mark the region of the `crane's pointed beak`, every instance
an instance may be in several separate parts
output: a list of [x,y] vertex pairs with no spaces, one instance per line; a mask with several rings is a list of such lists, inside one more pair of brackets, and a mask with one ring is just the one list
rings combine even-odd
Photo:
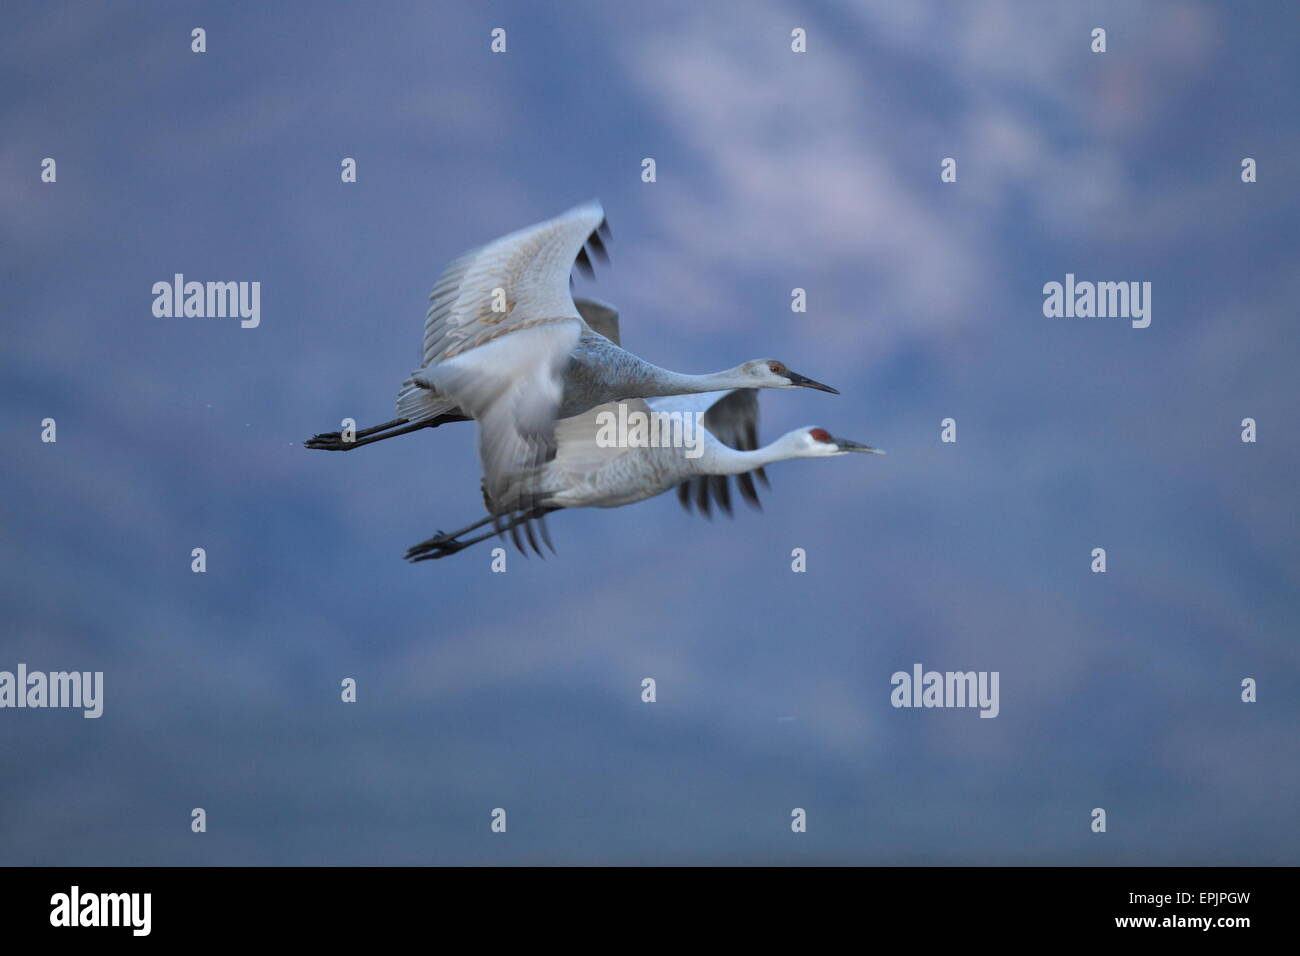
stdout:
[[834,394],[840,394],[838,390],[834,388],[801,375],[792,371],[787,371],[787,376],[791,383],[792,387],[806,387]]
[[886,451],[874,447],[849,440],[832,437],[832,441],[841,452],[853,452],[885,455]]

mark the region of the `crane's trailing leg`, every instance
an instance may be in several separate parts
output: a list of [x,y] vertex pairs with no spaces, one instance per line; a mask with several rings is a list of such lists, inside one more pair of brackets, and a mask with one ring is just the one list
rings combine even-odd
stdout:
[[450,422],[470,420],[468,416],[448,414],[410,424],[407,419],[396,419],[386,423],[357,431],[353,441],[344,441],[341,432],[321,433],[303,443],[306,448],[318,450],[346,451],[389,438],[427,428],[432,428]]
[[427,422],[418,423],[413,427],[399,428],[410,423],[405,419],[396,419],[384,424],[356,431],[352,441],[344,441],[342,432],[320,433],[305,441],[304,446],[308,449],[346,451],[397,434],[406,433],[431,424]]
[[[537,550],[536,542],[527,525],[533,520],[541,522],[546,513],[560,509],[538,507],[518,514],[505,521],[494,520],[494,516],[489,516],[453,534],[441,534],[409,549],[406,556],[412,562],[438,559],[455,553],[479,542],[510,532],[522,554],[522,543],[517,537],[517,526],[523,525],[533,547]],[[494,523],[493,529],[483,534],[464,540],[459,537],[490,522]],[[548,535],[544,530],[543,539],[554,552]]]
[[[443,547],[461,536],[477,529],[495,520],[491,514],[482,519],[452,533],[440,532],[435,536],[408,549],[405,557],[412,560],[417,556]],[[496,533],[495,529],[492,534]]]

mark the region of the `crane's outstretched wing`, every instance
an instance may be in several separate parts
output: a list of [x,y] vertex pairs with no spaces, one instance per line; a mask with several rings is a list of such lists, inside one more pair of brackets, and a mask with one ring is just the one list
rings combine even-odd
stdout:
[[[415,421],[410,412],[423,417],[429,404],[456,406],[479,423],[479,448],[487,492],[498,512],[531,507],[525,485],[509,476],[531,473],[552,450],[555,417],[563,392],[563,376],[569,355],[584,327],[570,292],[570,275],[575,264],[589,270],[588,244],[601,255],[600,233],[605,219],[602,207],[594,201],[574,208],[558,217],[518,231],[461,256],[447,267],[434,286],[425,327],[422,367],[412,374],[399,396],[399,414]],[[509,487],[519,500],[502,498]]]
[[620,338],[619,315],[617,309],[610,305],[596,300],[585,298],[575,298],[574,302],[582,318],[592,330],[608,339],[616,345],[621,345]]
[[[707,431],[724,444],[741,451],[749,451],[758,449],[758,389],[736,389],[727,392],[688,396],[671,396],[669,403],[682,406],[694,405],[694,400],[703,399],[707,402],[703,422]],[[727,515],[731,514],[729,475],[704,475],[691,478],[678,486],[678,500],[688,512],[693,504],[704,517],[711,517],[711,503],[715,502]],[[736,476],[737,485],[746,501],[757,510],[762,510],[754,480],[755,475],[766,488],[770,484],[763,468]],[[667,410],[656,398],[656,408]]]
[[569,290],[569,277],[575,265],[589,273],[592,269],[586,246],[603,251],[599,233],[605,229],[605,216],[600,202],[592,200],[544,222],[517,231],[464,254],[447,267],[436,282],[430,296],[431,305],[425,323],[423,368],[448,360],[509,333],[570,318],[581,319]]
[[627,415],[641,414],[648,415],[651,409],[644,399],[629,399],[597,406],[579,415],[559,420],[555,428],[556,451],[551,467],[564,473],[572,483],[581,483],[590,475],[603,469],[616,459],[638,451],[632,448],[615,444],[601,444],[598,440],[602,427],[603,415],[608,414],[617,419],[620,405],[625,406]]

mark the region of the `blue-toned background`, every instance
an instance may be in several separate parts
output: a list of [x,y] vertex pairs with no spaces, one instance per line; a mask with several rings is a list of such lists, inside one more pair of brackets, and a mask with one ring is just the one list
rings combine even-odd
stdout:
[[[0,305],[4,318],[0,669],[104,670],[105,713],[0,710],[0,864],[620,863],[1295,863],[1300,855],[1297,448],[1298,13],[1291,3],[1025,3],[717,4],[9,4],[0,41]],[[772,356],[844,393],[764,393],[764,437],[808,424],[889,449],[888,456],[777,465],[765,512],[703,522],[665,497],[620,510],[562,513],[549,522],[560,555],[490,574],[487,548],[408,567],[405,547],[481,514],[473,426],[451,426],[343,455],[303,450],[301,441],[351,415],[364,425],[390,419],[397,386],[416,364],[428,288],[457,253],[592,197],[603,200],[613,228],[612,266],[577,287],[620,305],[625,345],[661,365],[698,373]],[[889,675],[916,662],[941,670],[1000,670],[1002,714],[891,708]],[[261,281],[263,321],[153,318],[151,286],[178,271],[193,279]],[[1065,277],[1153,282],[1153,322],[1044,318],[1041,286]],[[492,807],[508,809],[508,834],[488,832]],[[958,444],[939,443],[939,420],[958,420]],[[508,54],[488,52],[490,29],[507,29]],[[1108,549],[1109,573],[1089,573],[1091,549]],[[1109,833],[1089,832],[1091,808],[1107,808]],[[1092,27],[1108,28],[1108,53],[1089,52]],[[342,157],[358,159],[359,183],[340,183]],[[1259,703],[1239,702],[1242,678],[1259,680]],[[958,158],[958,183],[939,183],[944,156]],[[1242,157],[1258,159],[1259,183],[1240,182]],[[808,809],[808,833],[790,833],[791,808]],[[341,678],[358,680],[359,702],[339,702]],[[191,548],[207,548],[208,573],[190,573]],[[58,444],[39,442],[42,418],[58,420]],[[192,27],[207,28],[208,53],[190,53]],[[208,833],[190,833],[191,808],[208,810]],[[808,29],[808,53],[790,53],[792,28]],[[791,548],[807,549],[808,573],[790,573]],[[644,676],[658,679],[658,703],[639,701]],[[1258,444],[1239,441],[1245,416],[1259,421]],[[792,288],[808,289],[808,313],[790,312]],[[58,160],[58,183],[39,182],[45,156]],[[658,183],[639,180],[645,156],[657,159]]]

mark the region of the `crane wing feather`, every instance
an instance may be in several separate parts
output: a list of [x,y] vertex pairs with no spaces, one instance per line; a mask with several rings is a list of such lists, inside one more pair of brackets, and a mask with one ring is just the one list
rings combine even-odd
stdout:
[[435,283],[425,325],[423,367],[446,360],[514,331],[564,319],[581,319],[570,292],[568,280],[588,238],[605,222],[601,203],[594,201],[573,208],[550,220],[511,233],[467,253],[450,264]]
[[632,399],[597,406],[580,415],[558,421],[555,428],[556,450],[554,466],[569,475],[578,478],[599,470],[615,459],[639,451],[634,448],[600,444],[597,439],[601,429],[602,413],[618,417],[620,404],[626,406],[629,415],[635,412],[648,413],[651,409],[643,399]]
[[575,298],[574,302],[581,317],[592,330],[608,339],[616,345],[621,345],[620,338],[619,313],[614,307],[596,300],[585,298]]
[[[672,410],[698,411],[696,404],[703,404],[705,428],[718,440],[737,450],[750,451],[758,448],[757,428],[759,416],[757,389],[737,389],[725,392],[702,393],[697,395],[669,397],[666,404],[680,406]],[[728,476],[696,476],[679,486],[678,498],[685,509],[691,511],[692,501],[703,516],[710,517],[710,501],[714,502],[727,514],[732,513]],[[752,507],[762,510],[754,480],[755,475],[765,486],[769,483],[762,468],[738,475],[736,479],[741,494]],[[655,398],[657,411],[660,400]]]
[[399,395],[399,409],[408,409],[423,416],[435,405],[451,405],[477,421],[485,491],[498,513],[532,507],[531,483],[555,449],[554,425],[563,394],[563,379],[569,356],[585,326],[570,292],[570,276],[576,263],[590,265],[583,246],[604,223],[603,207],[593,200],[544,222],[517,231],[463,255],[450,264],[435,283],[425,326],[422,367],[404,384]]

